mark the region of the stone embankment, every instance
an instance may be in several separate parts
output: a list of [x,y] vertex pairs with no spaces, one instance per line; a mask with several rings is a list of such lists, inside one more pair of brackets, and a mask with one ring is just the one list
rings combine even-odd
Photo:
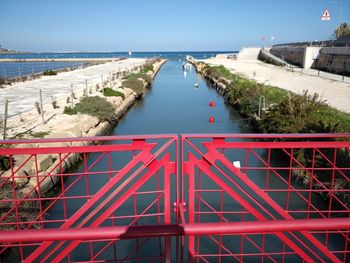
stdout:
[[[6,171],[0,176],[1,184],[3,185],[2,194],[0,194],[0,199],[6,199],[6,193],[5,189],[7,185],[14,181],[17,189],[16,193],[18,197],[30,196],[32,198],[40,195],[44,195],[53,188],[55,184],[59,181],[60,177],[54,175],[67,171],[79,162],[81,157],[79,153],[72,153],[60,164],[60,155],[36,155],[37,162],[35,163],[34,158],[29,158],[30,160],[26,161],[29,156],[25,155],[16,155],[13,159],[14,166],[13,171],[10,169]],[[116,121],[122,117],[135,102],[137,98],[136,93],[131,89],[122,86],[114,89],[124,94],[124,98],[120,96],[104,97],[103,93],[100,92],[99,96],[103,97],[115,107],[115,115],[113,120],[105,121],[101,121],[96,117],[84,114],[69,115],[61,113],[56,115],[46,123],[36,127],[32,132],[41,132],[45,134],[45,138],[61,138],[84,137],[92,137],[105,135],[116,125]],[[59,147],[88,145],[94,143],[93,141],[77,141],[72,143],[66,142],[44,143],[18,144],[12,146],[17,148],[30,147],[38,148],[41,147]],[[153,79],[166,60],[156,60],[153,65],[153,70],[146,73]],[[8,194],[13,197],[13,193],[9,185]],[[42,182],[38,186],[38,179],[37,175],[41,178]],[[144,82],[144,89],[150,84]],[[4,184],[4,180],[9,182]],[[5,207],[0,207],[1,211]]]

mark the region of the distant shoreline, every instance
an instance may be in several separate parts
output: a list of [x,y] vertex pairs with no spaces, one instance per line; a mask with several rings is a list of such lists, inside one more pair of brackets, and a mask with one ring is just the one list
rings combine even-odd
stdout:
[[[43,52],[30,52],[10,51],[0,51],[0,55],[4,55],[15,54],[13,55],[20,54],[70,54],[89,53],[127,53],[130,51],[71,51]],[[219,53],[230,53],[234,52],[235,53],[240,51],[229,51],[225,50],[223,51],[215,50],[211,50],[209,51],[132,51],[132,53],[212,53],[210,52]]]

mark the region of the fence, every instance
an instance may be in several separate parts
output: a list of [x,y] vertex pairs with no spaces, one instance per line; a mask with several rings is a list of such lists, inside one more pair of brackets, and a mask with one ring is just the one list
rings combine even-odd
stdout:
[[40,62],[42,63],[37,62],[33,63],[34,62],[0,62],[0,76],[4,81],[13,79],[20,78],[27,76],[35,77],[41,74],[48,70],[55,70],[60,71],[67,70],[71,70],[79,68],[83,68],[87,66],[92,63],[74,62]]
[[[18,260],[26,262],[60,261],[77,262],[104,262],[157,261],[198,262],[267,261],[348,262],[350,254],[349,244],[350,214],[348,197],[350,193],[349,184],[350,167],[349,156],[350,134],[276,135],[239,134],[235,135],[182,135],[179,142],[177,135],[128,136],[20,141],[6,141],[2,143],[17,145],[0,151],[0,155],[9,157],[9,177],[0,176],[2,192],[0,202],[2,209],[0,221],[0,242],[2,246],[0,253],[4,262]],[[66,171],[68,159],[80,159],[80,168]],[[56,190],[50,194],[44,190],[47,184],[56,185]],[[32,174],[22,173],[28,165],[35,168]],[[21,180],[27,180],[31,188],[19,187]],[[52,163],[44,169],[44,158],[51,157]],[[103,145],[92,145],[99,140]]]
[[311,46],[318,47],[346,47],[350,46],[350,41],[348,40],[326,40],[324,41],[320,41],[300,42],[295,42],[280,44],[276,44],[272,46],[274,47],[313,47]]

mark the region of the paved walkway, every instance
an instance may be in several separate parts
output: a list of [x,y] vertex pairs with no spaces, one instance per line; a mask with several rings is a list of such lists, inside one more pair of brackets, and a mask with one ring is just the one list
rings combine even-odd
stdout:
[[[320,77],[318,77],[318,71],[310,69],[304,70],[302,74],[300,68],[291,70],[264,63],[247,55],[243,56],[245,57],[235,60],[220,58],[214,58],[203,60],[205,62],[212,65],[223,65],[231,71],[237,73],[241,74],[251,79],[253,79],[259,82],[278,87],[291,91],[297,94],[303,94],[303,90],[308,90],[310,94],[317,93],[321,96],[321,99],[326,100],[329,105],[341,111],[350,113],[350,77],[345,77],[344,82],[341,81],[342,77],[338,75],[324,72],[320,72]],[[250,52],[255,54],[258,50],[248,48],[244,50],[245,54]],[[248,57],[249,59],[243,58]]]
[[19,82],[0,90],[0,116],[3,116],[4,110],[5,100],[9,99],[8,114],[11,117],[35,109],[35,102],[40,102],[39,92],[40,88],[42,90],[43,104],[50,103],[53,95],[56,99],[65,98],[71,94],[71,84],[73,84],[73,89],[75,93],[80,92],[85,88],[85,79],[87,79],[88,85],[89,87],[97,84],[101,85],[102,80],[101,75],[103,75],[104,81],[108,79],[110,74],[121,71],[129,70],[135,66],[139,66],[145,62],[145,59],[125,59],[127,60],[116,61],[89,67],[68,72],[60,73],[55,76],[43,76],[42,78],[30,81]]

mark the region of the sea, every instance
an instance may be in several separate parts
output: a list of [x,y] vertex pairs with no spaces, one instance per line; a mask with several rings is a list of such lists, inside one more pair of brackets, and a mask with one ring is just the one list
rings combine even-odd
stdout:
[[[57,58],[130,58],[151,58],[155,57],[164,58],[172,60],[184,60],[188,54],[189,55],[197,59],[202,59],[214,57],[218,54],[237,53],[237,51],[204,51],[206,52],[198,51],[185,51],[181,52],[132,52],[130,55],[129,52],[74,52],[52,53],[30,53],[8,54],[0,54],[0,59],[8,58],[15,59],[40,58],[49,60]],[[29,75],[36,73],[41,73],[47,70],[55,70],[67,68],[75,68],[83,66],[85,62],[55,62],[50,61],[46,62],[0,62],[0,78],[5,79]]]

